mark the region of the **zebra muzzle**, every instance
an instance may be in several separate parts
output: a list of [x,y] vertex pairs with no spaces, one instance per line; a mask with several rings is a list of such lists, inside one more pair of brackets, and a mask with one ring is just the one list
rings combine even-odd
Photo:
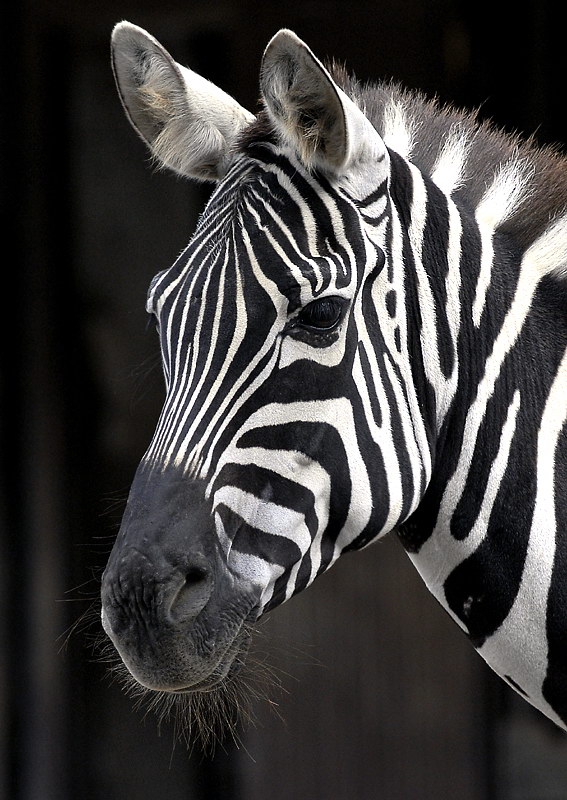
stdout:
[[105,630],[132,676],[146,688],[169,691],[185,691],[219,682],[226,677],[245,640],[245,621],[252,617],[258,602],[258,588],[233,573],[226,563],[208,514],[199,508],[175,514],[168,500],[172,500],[174,492],[161,492],[157,512],[137,504],[133,493],[102,581],[102,622]]

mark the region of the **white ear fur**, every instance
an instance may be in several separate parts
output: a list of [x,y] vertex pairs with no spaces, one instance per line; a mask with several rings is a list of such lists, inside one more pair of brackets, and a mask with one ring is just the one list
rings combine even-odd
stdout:
[[118,89],[126,114],[135,129],[148,145],[157,161],[182,175],[204,180],[218,180],[227,169],[231,156],[231,145],[241,130],[254,120],[254,115],[244,109],[231,97],[213,84],[192,71],[176,63],[160,43],[144,30],[127,22],[120,22],[114,29],[112,36],[112,63]]
[[387,150],[381,138],[364,114],[337,85],[329,73],[304,42],[291,31],[282,28],[272,39],[265,50],[261,70],[261,91],[269,115],[284,141],[294,149],[307,167],[315,166],[334,173],[346,172],[358,163],[383,160]]

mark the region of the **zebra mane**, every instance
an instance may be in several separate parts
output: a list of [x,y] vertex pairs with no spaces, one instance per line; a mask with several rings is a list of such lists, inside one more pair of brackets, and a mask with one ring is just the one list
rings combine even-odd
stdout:
[[[498,207],[487,208],[488,214],[495,216],[493,228],[511,234],[522,250],[526,249],[567,212],[567,158],[556,148],[538,145],[533,137],[526,139],[504,132],[491,123],[477,120],[476,112],[464,111],[428,98],[418,91],[408,90],[393,82],[361,83],[341,66],[333,62],[328,68],[334,80],[365,114],[389,147],[411,162],[453,196],[457,202],[474,210],[485,200],[490,189],[498,186]],[[261,112],[240,138],[239,149],[244,151],[261,141],[275,141],[272,125],[265,111]],[[564,264],[554,267],[559,274],[564,272]]]

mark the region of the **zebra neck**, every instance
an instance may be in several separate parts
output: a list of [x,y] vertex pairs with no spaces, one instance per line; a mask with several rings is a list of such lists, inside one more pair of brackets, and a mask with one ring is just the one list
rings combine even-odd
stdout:
[[[431,478],[417,511],[405,522],[401,535],[405,548],[416,553],[435,531],[447,528],[455,539],[467,539],[474,524],[491,513],[491,504],[485,494],[491,471],[504,469],[514,455],[512,443],[522,418],[529,415],[534,402],[543,403],[549,384],[542,380],[540,350],[545,331],[538,331],[537,293],[538,277],[522,269],[522,253],[506,235],[492,235],[480,227],[471,212],[458,208],[433,186],[427,186],[427,201],[420,200],[414,181],[414,207],[420,203],[433,218],[423,228],[417,247],[415,230],[408,230],[412,259],[408,272],[415,275],[414,285],[408,293],[418,325],[408,324],[410,363],[430,441],[432,458]],[[556,348],[556,362],[562,351]],[[523,462],[527,470],[535,468]]]
[[[558,472],[567,457],[565,426],[567,386],[567,291],[552,278],[536,274],[519,248],[504,234],[492,235],[477,224],[474,215],[461,210],[446,227],[444,242],[459,241],[452,264],[442,261],[423,235],[423,271],[429,282],[432,302],[425,307],[419,340],[428,380],[436,400],[436,432],[431,480],[417,509],[399,529],[400,538],[428,586],[498,672],[497,655],[517,646],[526,628],[521,618],[534,620],[530,634],[534,646],[525,646],[526,658],[538,659],[537,649],[545,639],[545,611],[557,545],[556,539],[567,526],[565,513],[555,499],[562,485]],[[449,276],[458,266],[458,293],[451,294]],[[440,353],[447,351],[451,368],[444,368]],[[508,664],[516,659],[509,651]],[[438,342],[437,353],[429,343]]]

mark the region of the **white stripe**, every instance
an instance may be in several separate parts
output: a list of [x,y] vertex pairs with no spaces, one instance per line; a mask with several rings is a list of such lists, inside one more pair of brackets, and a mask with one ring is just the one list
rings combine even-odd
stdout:
[[401,100],[392,98],[384,110],[383,127],[384,132],[382,138],[387,147],[393,150],[408,161],[414,146],[415,127],[409,120],[406,109]]
[[492,182],[485,192],[476,209],[475,216],[481,236],[482,252],[481,267],[477,281],[473,306],[473,321],[477,328],[480,323],[491,278],[491,269],[493,257],[493,234],[527,199],[531,191],[531,181],[533,174],[533,167],[516,159],[512,159],[500,166]]
[[411,222],[408,230],[408,234],[413,253],[415,271],[417,278],[417,287],[422,326],[420,334],[420,338],[426,376],[433,387],[437,408],[441,407],[440,396],[444,382],[440,366],[437,335],[436,316],[436,307],[428,275],[423,264],[423,254],[424,232],[427,219],[427,194],[425,184],[421,172],[412,165],[409,165],[413,181],[413,187],[411,213]]
[[431,174],[432,180],[448,197],[465,183],[465,171],[472,142],[460,125],[456,125],[450,131],[437,158]]
[[460,330],[462,310],[460,300],[461,278],[461,248],[462,226],[460,215],[454,203],[448,197],[449,228],[448,233],[447,264],[448,268],[445,280],[446,299],[445,310],[451,341],[446,344],[451,347],[453,354],[453,369],[451,375],[447,378],[440,375],[444,389],[439,394],[439,405],[437,409],[437,431],[439,431],[454,398],[458,383],[459,371],[458,351],[457,344]]
[[[311,545],[311,535],[305,523],[304,514],[271,501],[266,501],[238,487],[226,485],[217,490],[214,497],[215,507],[222,503],[229,508],[250,526],[268,534],[287,539],[298,547],[302,556],[307,553]],[[238,546],[233,543],[233,548]]]
[[[431,475],[431,453],[420,405],[415,389],[408,351],[408,325],[405,289],[405,268],[403,253],[403,231],[396,207],[392,204],[392,215],[391,219],[392,231],[392,237],[391,252],[389,256],[393,276],[392,285],[396,292],[397,299],[396,306],[396,319],[386,323],[384,333],[388,346],[388,351],[399,367],[407,393],[410,415],[415,434],[415,440],[419,448],[420,460],[425,472],[427,483]],[[373,290],[373,296],[379,309],[384,307],[384,296],[389,287],[386,281],[376,281],[376,286]],[[396,327],[399,327],[400,335],[401,353],[398,354],[395,346],[394,335]]]
[[475,327],[479,327],[486,301],[486,298],[492,275],[492,267],[494,255],[493,238],[493,230],[484,225],[479,225],[481,252],[479,273],[475,290],[475,296],[472,308],[472,317]]

